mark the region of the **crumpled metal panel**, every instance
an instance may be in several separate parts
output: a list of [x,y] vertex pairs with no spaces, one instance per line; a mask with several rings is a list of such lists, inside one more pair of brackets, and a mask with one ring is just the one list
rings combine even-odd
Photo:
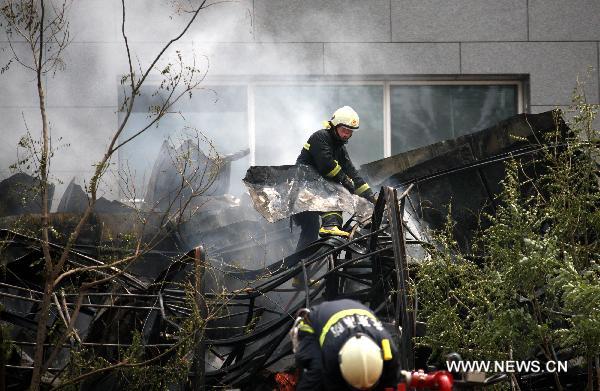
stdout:
[[[146,209],[157,211],[166,211],[173,205],[179,205],[184,204],[192,197],[192,193],[201,193],[201,197],[193,196],[199,202],[189,206],[202,204],[206,201],[206,197],[222,196],[229,193],[231,169],[231,163],[249,154],[249,149],[245,149],[232,154],[220,156],[212,150],[207,153],[203,151],[200,143],[192,139],[188,139],[178,147],[174,149],[166,140],[162,145],[158,156],[155,161],[151,176],[147,186],[147,190],[144,200]],[[186,184],[182,186],[182,178],[186,178]]]
[[[362,177],[372,185],[377,184],[389,184],[391,176],[407,178],[406,172],[416,166],[428,167],[429,162],[441,156],[450,156],[455,155],[456,151],[468,145],[472,151],[470,156],[463,161],[455,161],[453,165],[448,164],[444,167],[436,167],[428,170],[432,172],[438,172],[491,157],[526,145],[538,144],[543,138],[542,133],[558,129],[564,132],[568,130],[562,118],[558,118],[553,110],[538,114],[520,114],[506,119],[491,127],[476,132],[408,151],[386,158],[361,165],[359,171]],[[415,176],[410,176],[411,181]]]
[[[83,190],[81,186],[75,183],[75,178],[73,178],[65,190],[57,208],[57,213],[84,213],[84,212],[88,206],[89,201],[88,194]],[[115,214],[133,213],[134,209],[118,201],[114,200],[111,201],[103,197],[98,197],[94,205],[94,212],[98,213]]]
[[[464,251],[470,252],[474,233],[486,227],[489,222],[483,215],[495,215],[498,202],[497,198],[502,190],[501,182],[504,178],[506,161],[514,158],[522,162],[534,162],[549,132],[559,131],[565,136],[570,130],[556,112],[550,111],[539,114],[521,114],[507,119],[489,128],[450,140],[444,141],[400,154],[361,166],[362,178],[368,178],[369,183],[398,188],[404,188],[410,184],[416,185],[409,196],[415,208],[415,217],[421,226],[425,226],[432,230],[444,230],[449,213],[455,223],[454,230],[455,238]],[[544,166],[525,165],[525,172],[528,177],[535,177],[544,170]]]
[[249,168],[243,180],[247,188],[256,209],[268,222],[275,222],[301,212],[310,211],[326,212],[331,211],[343,211],[356,216],[359,220],[370,217],[372,213],[372,204],[361,197],[352,194],[341,185],[323,178],[313,167],[303,165],[285,166],[254,166]]
[[[42,203],[40,197],[40,188],[41,183],[39,179],[24,173],[19,172],[6,179],[0,181],[0,216],[11,216],[29,213],[41,213],[42,209]],[[53,183],[48,183],[48,207],[50,210],[55,187]]]

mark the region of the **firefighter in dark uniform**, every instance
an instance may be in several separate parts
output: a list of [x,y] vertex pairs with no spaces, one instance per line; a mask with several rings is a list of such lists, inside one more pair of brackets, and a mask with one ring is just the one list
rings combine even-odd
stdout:
[[[310,136],[297,159],[296,164],[302,164],[312,166],[324,177],[341,184],[352,193],[359,195],[374,203],[375,199],[373,192],[368,185],[360,176],[351,161],[345,146],[353,133],[359,129],[359,116],[350,106],[344,106],[334,112],[325,129],[317,131]],[[347,237],[349,233],[340,229],[343,222],[341,211],[321,213],[321,227],[318,232],[320,236],[333,235]],[[307,238],[315,224],[316,214],[309,212],[305,212],[297,217],[296,221],[302,228],[301,239],[297,250],[316,238]]]
[[297,366],[301,371],[296,391],[339,390],[382,390],[386,387],[396,388],[398,380],[398,354],[390,335],[370,309],[356,301],[344,299],[335,301],[324,302],[308,310],[301,310],[291,332]]

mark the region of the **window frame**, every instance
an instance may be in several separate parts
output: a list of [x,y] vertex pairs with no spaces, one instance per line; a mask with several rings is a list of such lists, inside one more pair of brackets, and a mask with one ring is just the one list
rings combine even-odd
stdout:
[[458,85],[462,86],[489,85],[517,85],[517,114],[525,113],[524,84],[523,80],[513,79],[515,80],[485,80],[414,80],[392,81],[387,81],[384,90],[384,158],[391,157],[391,98],[390,91],[392,86],[418,85],[429,86],[437,86]]
[[206,78],[202,87],[206,88],[222,86],[238,86],[246,88],[247,100],[247,130],[249,154],[249,165],[255,165],[256,159],[256,121],[255,90],[256,86],[306,86],[329,85],[378,85],[383,87],[383,158],[391,157],[391,87],[401,85],[421,85],[425,86],[446,85],[515,85],[517,89],[517,115],[526,112],[528,100],[525,95],[528,91],[528,75],[511,74],[513,75],[472,75],[468,76],[454,75],[411,76],[403,75],[370,75],[344,76],[340,75],[322,76],[276,76],[268,77],[246,76],[215,76]]
[[[355,78],[336,78],[323,80],[311,78],[305,80],[297,78],[291,79],[257,80],[247,81],[247,105],[248,131],[250,154],[250,164],[254,165],[256,161],[255,155],[256,149],[256,134],[254,90],[256,86],[305,86],[328,85],[379,85],[383,87],[383,158],[391,157],[391,87],[399,85],[421,85],[425,86],[446,85],[515,85],[517,89],[517,114],[525,113],[525,80],[517,75],[512,75],[512,77],[500,76],[496,79],[487,75],[478,80],[470,79],[443,79],[427,78],[412,80],[404,80],[400,78],[385,79]],[[216,80],[211,80],[211,84],[216,84]]]

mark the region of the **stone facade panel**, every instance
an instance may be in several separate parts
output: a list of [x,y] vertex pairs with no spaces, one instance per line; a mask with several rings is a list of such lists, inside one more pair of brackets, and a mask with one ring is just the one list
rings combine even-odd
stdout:
[[332,0],[328,1],[312,0],[255,0],[255,9],[257,33],[256,37],[257,41],[268,42],[276,41],[281,42],[390,42],[390,9],[389,0],[373,0],[367,1],[345,0]]
[[383,75],[387,74],[396,75],[425,75],[454,74],[459,73],[459,43],[432,43],[422,44],[412,43],[354,44],[350,43],[338,44],[325,44],[325,74],[332,74]]
[[[571,100],[571,94],[578,78],[585,79],[590,66],[597,70],[598,60],[596,43],[564,42],[560,43],[546,42],[523,43],[464,43],[461,50],[462,70],[463,74],[530,74],[530,89],[531,105],[541,106],[554,105],[568,105]],[[598,103],[598,73],[593,71],[586,83],[586,89],[590,103]]]
[[600,40],[600,1],[596,0],[573,0],[569,1],[557,0],[529,0],[529,7],[530,31],[530,40],[541,41],[577,41]]
[[442,42],[463,41],[514,41],[527,39],[527,11],[526,0],[457,0],[453,1],[435,0],[392,0],[391,16],[392,22],[392,37],[394,42]]

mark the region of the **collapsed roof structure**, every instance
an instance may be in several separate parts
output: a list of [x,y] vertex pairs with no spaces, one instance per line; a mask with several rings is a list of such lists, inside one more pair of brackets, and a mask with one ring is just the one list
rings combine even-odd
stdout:
[[[402,367],[411,369],[422,362],[411,340],[422,329],[415,321],[416,307],[408,300],[407,283],[411,263],[427,256],[430,230],[442,228],[452,200],[451,212],[461,246],[468,248],[477,223],[476,212],[483,210],[493,213],[506,158],[530,159],[539,149],[537,134],[553,130],[569,131],[551,112],[535,115],[524,114],[508,119],[489,129],[377,161],[360,168],[370,183],[381,188],[377,204],[372,209],[354,196],[297,167],[253,167],[245,179],[251,196],[238,200],[226,195],[226,183],[212,185],[218,192],[201,196],[196,211],[184,219],[164,218],[165,206],[191,197],[180,192],[174,199],[168,185],[147,196],[159,210],[147,206],[142,212],[125,205],[99,200],[94,214],[68,258],[67,268],[83,265],[101,265],[108,255],[119,254],[127,243],[122,234],[135,231],[135,222],[144,215],[143,242],[152,244],[134,264],[88,273],[85,278],[98,278],[118,269],[117,277],[84,293],[76,340],[66,345],[48,371],[59,374],[69,362],[69,349],[75,346],[90,348],[109,361],[117,358],[119,350],[133,344],[132,329],[141,335],[143,349],[164,352],[179,342],[172,338],[195,309],[207,318],[202,340],[196,342],[188,374],[194,385],[229,386],[251,389],[268,389],[274,372],[288,368],[292,347],[287,335],[297,309],[324,300],[344,297],[357,299],[369,305],[396,336],[402,355]],[[36,316],[43,289],[40,239],[12,231],[17,213],[5,212],[0,225],[1,260],[6,270],[0,283],[1,318],[12,325],[10,339],[15,347],[9,360],[9,383],[17,387],[26,384],[31,365],[31,353],[37,325]],[[307,210],[323,210],[324,205],[345,210],[354,216],[348,221],[353,233],[349,241],[336,238],[321,239],[294,254],[298,232],[291,231],[286,217]],[[55,229],[68,231],[85,202],[85,193],[72,182],[51,222]],[[75,306],[77,280],[64,279],[52,308],[48,328],[61,327]],[[103,374],[86,380],[85,389],[119,389],[120,379]],[[159,157],[149,189],[157,189],[159,183],[174,183],[159,166],[171,160]],[[202,292],[191,304],[184,285],[189,284]],[[291,279],[303,274],[304,286],[292,286]],[[51,245],[52,252],[61,252],[61,238]],[[334,204],[323,194],[336,193]],[[40,224],[35,214],[26,221]],[[27,208],[26,213],[40,212]]]

